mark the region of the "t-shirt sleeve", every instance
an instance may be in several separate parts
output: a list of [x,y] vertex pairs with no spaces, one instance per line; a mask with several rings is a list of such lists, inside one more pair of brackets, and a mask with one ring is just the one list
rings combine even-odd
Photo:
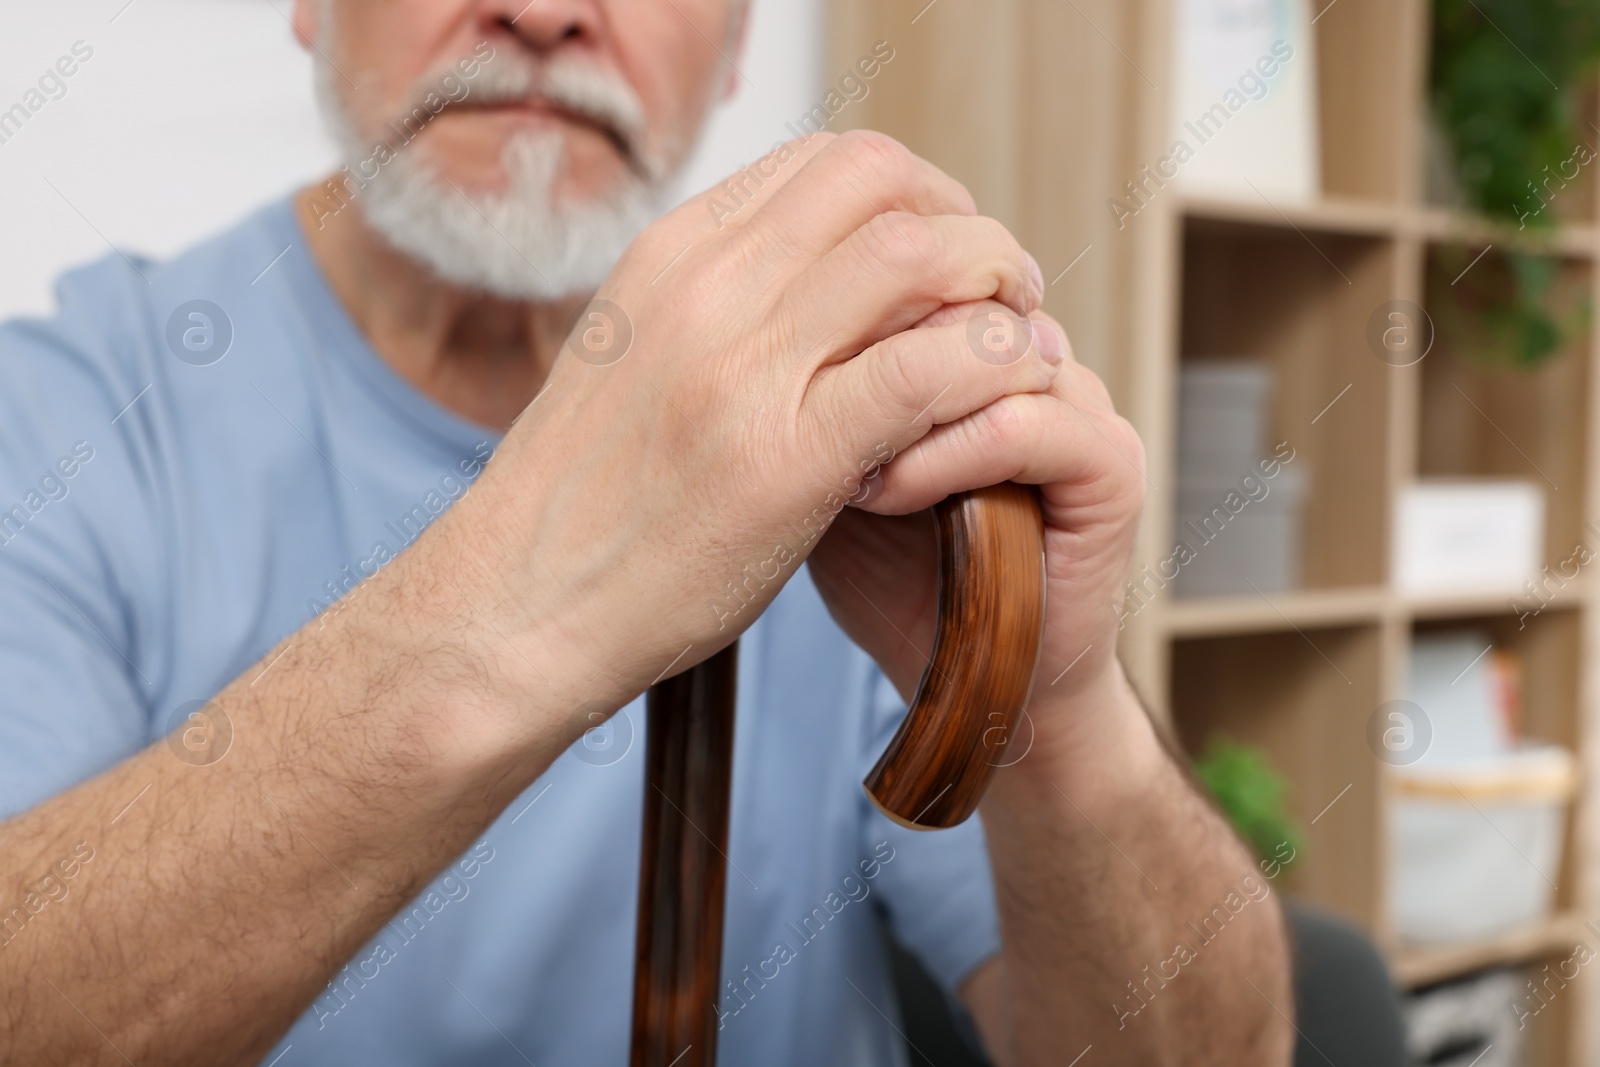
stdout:
[[142,747],[148,739],[154,667],[144,665],[126,584],[131,570],[150,569],[147,466],[137,461],[138,443],[133,418],[113,419],[140,387],[85,333],[81,304],[72,319],[15,321],[0,325],[0,810],[6,819],[100,772]]
[[[936,831],[916,831],[899,826],[880,812],[862,790],[861,854],[883,857],[885,841],[893,857],[882,863],[875,887],[895,938],[918,957],[947,993],[952,995],[963,980],[981,963],[1000,951],[1000,934],[992,875],[981,821],[975,816],[955,828]],[[908,710],[889,680],[875,667],[869,672],[867,740],[860,770],[864,778],[888,744]]]

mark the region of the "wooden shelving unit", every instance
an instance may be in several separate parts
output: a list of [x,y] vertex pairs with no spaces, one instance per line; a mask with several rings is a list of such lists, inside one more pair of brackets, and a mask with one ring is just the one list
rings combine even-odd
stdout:
[[[1531,251],[1558,260],[1567,290],[1596,298],[1597,202],[1592,181],[1563,193],[1564,216],[1554,233],[1538,237],[1427,202],[1423,184],[1428,3],[1424,0],[1342,0],[1317,22],[1324,198],[1308,204],[1180,199],[1152,221],[1166,233],[1146,262],[1145,298],[1164,308],[1164,320],[1135,356],[1145,387],[1139,423],[1150,447],[1152,483],[1174,484],[1173,383],[1183,358],[1223,352],[1271,360],[1278,378],[1273,440],[1289,440],[1307,459],[1311,482],[1304,549],[1305,589],[1250,599],[1153,601],[1128,629],[1138,683],[1192,750],[1217,731],[1266,748],[1291,784],[1292,804],[1307,833],[1306,859],[1287,889],[1354,917],[1385,946],[1398,982],[1415,989],[1495,966],[1537,966],[1570,956],[1578,941],[1600,949],[1584,920],[1594,915],[1593,791],[1586,788],[1572,811],[1553,918],[1479,943],[1425,948],[1400,943],[1385,912],[1386,816],[1392,797],[1386,770],[1364,743],[1363,725],[1380,703],[1405,696],[1410,639],[1418,632],[1473,625],[1524,656],[1529,734],[1574,747],[1588,768],[1596,757],[1594,625],[1600,606],[1594,582],[1574,582],[1520,629],[1512,603],[1525,598],[1515,589],[1470,589],[1427,597],[1405,595],[1388,584],[1394,500],[1406,483],[1423,476],[1528,478],[1547,488],[1547,561],[1563,560],[1580,540],[1596,500],[1596,342],[1591,333],[1533,372],[1487,370],[1452,353],[1443,339],[1414,367],[1393,367],[1376,358],[1365,339],[1368,315],[1387,300],[1410,300],[1437,315],[1450,314],[1452,276],[1473,256],[1490,249],[1473,270],[1502,270],[1501,251]],[[1531,1065],[1593,1063],[1592,988],[1573,988],[1564,1001],[1529,1022]],[[1141,562],[1159,559],[1172,523],[1172,494],[1154,493]]]
[[[1016,231],[1045,268],[1048,308],[1068,325],[1078,358],[1101,373],[1145,440],[1150,487],[1135,570],[1165,558],[1173,547],[1177,374],[1184,357],[1223,354],[1268,359],[1276,370],[1272,441],[1289,440],[1309,474],[1301,590],[1182,601],[1161,590],[1128,622],[1121,636],[1124,662],[1156,714],[1191,751],[1217,731],[1264,748],[1287,778],[1307,846],[1285,889],[1349,916],[1369,930],[1388,955],[1398,983],[1417,988],[1497,965],[1539,967],[1600,941],[1583,923],[1598,916],[1595,789],[1585,784],[1571,812],[1554,918],[1482,943],[1426,949],[1400,944],[1383,907],[1390,781],[1364,739],[1367,719],[1385,701],[1405,697],[1410,641],[1415,632],[1473,625],[1524,655],[1527,733],[1574,748],[1586,783],[1600,766],[1596,710],[1600,585],[1587,574],[1519,629],[1511,589],[1464,589],[1441,596],[1408,596],[1390,584],[1391,525],[1399,490],[1417,477],[1524,477],[1547,486],[1547,561],[1564,560],[1600,509],[1600,378],[1594,329],[1534,372],[1492,371],[1460,359],[1441,339],[1418,365],[1395,368],[1376,357],[1365,340],[1369,315],[1392,299],[1448,313],[1455,266],[1488,249],[1473,271],[1502,272],[1501,252],[1530,250],[1559,260],[1564,291],[1600,303],[1600,187],[1591,168],[1557,200],[1558,229],[1539,238],[1427,200],[1424,186],[1429,0],[1344,0],[1315,6],[1323,196],[1311,203],[1187,197],[1167,188],[1122,227],[1105,206],[1131,176],[1166,152],[1173,0],[998,0],[992,6],[833,0],[830,69],[844,70],[877,38],[895,44],[898,66],[845,121],[890,132],[968,184],[980,206]],[[1529,1025],[1532,1066],[1595,1063],[1595,983],[1586,972]],[[1588,93],[1584,110],[1600,111],[1600,94]]]
[[[1178,199],[1150,221],[1165,232],[1144,262],[1143,298],[1162,309],[1163,320],[1134,356],[1143,387],[1131,397],[1151,454],[1151,482],[1174,485],[1174,381],[1183,358],[1220,353],[1269,359],[1278,373],[1273,441],[1287,440],[1305,457],[1311,480],[1304,547],[1305,589],[1254,597],[1186,601],[1157,596],[1125,633],[1140,686],[1192,751],[1218,732],[1265,748],[1291,784],[1293,808],[1307,835],[1306,857],[1287,889],[1357,919],[1384,945],[1398,982],[1416,989],[1494,966],[1538,966],[1570,956],[1580,940],[1600,951],[1600,939],[1583,925],[1595,912],[1593,789],[1585,789],[1572,811],[1553,918],[1479,943],[1426,948],[1402,944],[1391,930],[1384,899],[1389,770],[1364,744],[1366,718],[1386,700],[1404,697],[1410,641],[1416,632],[1475,626],[1524,656],[1529,734],[1573,747],[1588,768],[1596,759],[1594,624],[1600,604],[1593,581],[1573,582],[1520,628],[1512,602],[1527,599],[1517,589],[1465,589],[1445,595],[1408,596],[1388,584],[1394,500],[1405,484],[1424,476],[1528,478],[1547,489],[1547,561],[1563,560],[1580,540],[1596,500],[1596,338],[1586,335],[1534,372],[1488,370],[1451,352],[1443,334],[1420,364],[1394,368],[1376,357],[1365,340],[1368,315],[1387,300],[1410,300],[1437,316],[1450,313],[1453,274],[1487,247],[1475,270],[1503,271],[1502,251],[1529,251],[1559,260],[1563,286],[1600,303],[1594,266],[1600,251],[1594,183],[1564,191],[1560,227],[1541,237],[1426,202],[1423,189],[1427,0],[1342,0],[1317,22],[1324,198],[1304,204]],[[1593,1063],[1592,981],[1529,1022],[1531,1065]],[[1152,494],[1141,564],[1160,559],[1173,523],[1171,492]]]

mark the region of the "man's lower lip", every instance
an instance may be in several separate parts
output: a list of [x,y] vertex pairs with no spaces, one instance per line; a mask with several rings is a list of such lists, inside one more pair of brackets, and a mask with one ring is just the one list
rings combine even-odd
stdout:
[[466,104],[447,109],[463,115],[469,114],[492,115],[530,119],[542,119],[560,123],[570,128],[586,130],[610,143],[621,156],[628,159],[631,155],[631,148],[613,130],[601,124],[567,112],[518,104]]
[[487,105],[477,104],[456,105],[455,110],[461,113],[472,113],[521,114],[565,119],[570,117],[562,113],[549,109],[517,104],[508,103]]

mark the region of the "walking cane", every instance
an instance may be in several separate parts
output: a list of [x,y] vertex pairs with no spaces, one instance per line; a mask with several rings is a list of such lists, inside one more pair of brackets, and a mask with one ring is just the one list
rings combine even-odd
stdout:
[[[1036,489],[1007,483],[950,497],[935,507],[939,565],[938,621],[931,654],[903,724],[863,784],[872,800],[892,820],[910,828],[937,829],[958,825],[976,809],[993,772],[998,747],[1006,742],[1027,699],[1038,656],[1044,609],[1043,523]],[[722,940],[737,668],[737,643],[704,662],[651,688],[647,698],[646,781],[637,928],[631,1067],[714,1067]]]

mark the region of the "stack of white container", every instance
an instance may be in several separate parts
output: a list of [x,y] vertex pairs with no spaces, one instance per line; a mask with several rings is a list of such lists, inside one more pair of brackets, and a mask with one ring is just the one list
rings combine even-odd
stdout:
[[1271,367],[1262,361],[1237,359],[1195,359],[1182,362],[1179,378],[1176,541],[1191,550],[1174,581],[1177,596],[1216,596],[1296,588],[1301,582],[1301,523],[1306,481],[1303,459],[1282,462],[1268,444],[1269,413],[1273,381]]

